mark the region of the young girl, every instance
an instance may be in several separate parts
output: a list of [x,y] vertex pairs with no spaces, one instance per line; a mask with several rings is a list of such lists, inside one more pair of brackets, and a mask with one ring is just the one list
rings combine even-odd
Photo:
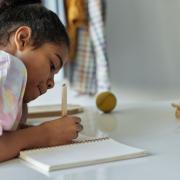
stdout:
[[70,143],[72,139],[77,138],[78,134],[82,129],[82,126],[78,117],[72,117],[68,116],[44,123],[38,126],[22,128],[26,119],[27,109],[27,103],[35,99],[54,86],[54,76],[63,66],[68,60],[68,52],[69,42],[67,34],[64,27],[55,13],[39,5],[32,4],[24,5],[25,1],[18,1],[18,6],[15,0],[13,1],[1,0],[0,3],[0,150],[0,161],[4,161],[12,158],[18,156],[20,150],[39,147],[53,146]]

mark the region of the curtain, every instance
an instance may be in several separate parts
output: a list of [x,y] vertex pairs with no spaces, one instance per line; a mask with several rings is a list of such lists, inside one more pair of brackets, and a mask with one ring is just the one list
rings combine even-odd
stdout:
[[[86,22],[82,23],[81,22],[82,26],[78,26],[77,31],[77,36],[76,54],[72,60],[71,58],[71,62],[66,68],[66,75],[70,80],[70,82],[73,88],[80,93],[91,94],[95,94],[99,92],[108,90],[110,89],[109,72],[109,65],[106,46],[106,39],[104,30],[105,26],[105,16],[106,0],[83,0],[85,4],[85,8],[88,22],[86,28]],[[64,0],[65,4],[67,25],[67,29],[71,29],[73,25],[70,21],[72,20],[68,18],[68,13],[71,9],[71,7],[67,7],[67,1],[74,1],[73,6],[76,4],[78,9],[78,4],[79,0]],[[76,13],[77,19],[72,19],[76,24],[78,21],[78,17]],[[80,21],[83,19],[84,15],[79,15]],[[76,11],[80,13],[83,11],[79,9]],[[75,41],[72,38],[71,41]]]

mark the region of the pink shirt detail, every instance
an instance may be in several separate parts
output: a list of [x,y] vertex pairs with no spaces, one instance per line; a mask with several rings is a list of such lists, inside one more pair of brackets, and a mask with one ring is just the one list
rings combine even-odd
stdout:
[[3,51],[0,51],[0,135],[4,134],[3,133],[3,130],[9,131],[11,130],[15,130],[17,127],[21,118],[22,112],[22,105],[27,79],[27,73],[26,68],[22,61],[15,57]]

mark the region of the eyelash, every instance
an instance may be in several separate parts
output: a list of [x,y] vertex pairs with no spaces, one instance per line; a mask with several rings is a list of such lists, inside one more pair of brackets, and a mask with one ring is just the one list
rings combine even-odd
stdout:
[[51,62],[50,65],[51,71],[55,71],[56,69],[55,65]]

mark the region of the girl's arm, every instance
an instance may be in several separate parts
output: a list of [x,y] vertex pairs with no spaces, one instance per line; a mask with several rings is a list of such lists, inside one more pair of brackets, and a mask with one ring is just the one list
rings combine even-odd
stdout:
[[18,156],[20,151],[26,149],[36,148],[43,147],[53,146],[65,144],[72,142],[72,140],[78,136],[78,132],[82,130],[82,127],[80,123],[80,119],[77,117],[73,117],[67,116],[62,118],[47,122],[45,122],[42,124],[38,126],[31,127],[24,129],[20,129],[16,131],[12,132],[4,132],[2,136],[0,136],[0,162],[3,161],[11,159]]
[[18,129],[22,129],[30,127],[33,127],[33,125],[28,125],[26,124],[28,113],[28,107],[26,103],[23,103],[22,110],[22,114]]
[[[0,156],[0,162],[3,161],[8,160],[12,158],[17,157],[19,154],[20,150],[25,149],[33,148],[34,147],[43,147],[47,145],[46,141],[47,139],[46,131],[45,133],[45,128],[42,127],[44,126],[36,126],[38,127],[33,127],[10,132],[4,132],[2,136],[0,136],[0,147],[1,151]],[[43,133],[45,135],[42,137]]]

